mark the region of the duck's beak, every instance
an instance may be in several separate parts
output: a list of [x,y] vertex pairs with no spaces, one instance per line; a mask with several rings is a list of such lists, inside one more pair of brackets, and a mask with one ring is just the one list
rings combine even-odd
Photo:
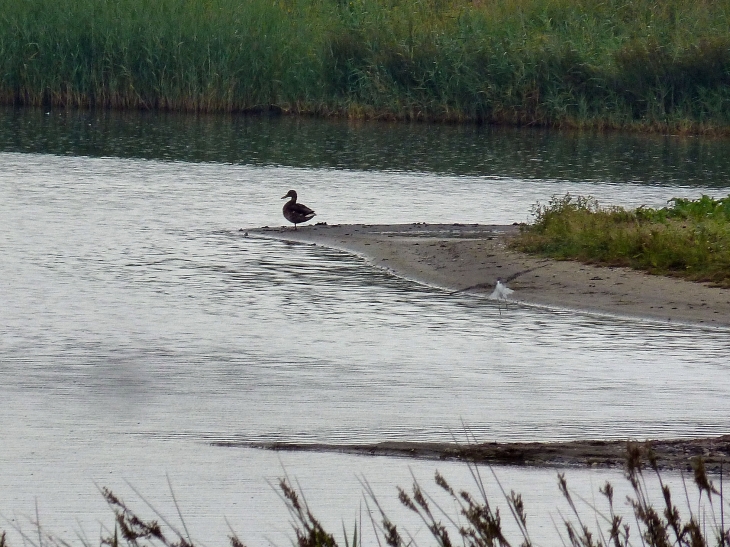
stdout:
[[287,195],[283,195],[281,199],[284,199],[290,196]]

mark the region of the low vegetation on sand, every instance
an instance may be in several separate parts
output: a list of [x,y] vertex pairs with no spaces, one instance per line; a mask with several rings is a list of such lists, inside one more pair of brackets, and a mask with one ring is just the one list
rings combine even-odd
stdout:
[[696,200],[673,198],[667,207],[656,209],[642,207],[629,211],[619,207],[602,208],[595,199],[587,197],[567,196],[555,197],[546,204],[537,204],[534,209],[535,223],[524,227],[519,236],[511,243],[514,248],[529,253],[534,253],[561,260],[571,259],[606,266],[623,266],[663,275],[676,276],[695,281],[709,282],[722,287],[730,287],[730,196],[719,200],[704,196]]
[[[694,483],[698,490],[697,507],[692,509],[687,485],[681,499],[687,500],[683,516],[660,472],[656,456],[648,446],[629,442],[627,446],[626,477],[634,493],[626,498],[629,513],[617,512],[613,486],[607,481],[599,490],[606,502],[600,506],[576,496],[569,487],[563,473],[558,473],[558,487],[571,512],[569,516],[561,515],[561,525],[556,524],[563,545],[574,547],[628,547],[632,545],[646,547],[729,547],[730,529],[725,519],[726,499],[723,494],[721,473],[719,485],[715,486],[706,473],[702,458],[694,461]],[[448,511],[415,481],[411,493],[399,488],[399,500],[406,510],[416,513],[433,538],[433,544],[442,547],[461,545],[469,547],[528,547],[544,543],[529,534],[526,508],[520,494],[505,492],[497,481],[511,518],[516,525],[514,535],[507,532],[494,499],[490,499],[477,467],[469,465],[477,492],[455,491],[443,476],[436,472],[435,481],[451,501]],[[108,547],[195,547],[184,524],[179,531],[161,516],[165,528],[155,520],[144,520],[108,489],[101,491],[115,516],[114,531],[101,538],[100,545]],[[295,537],[293,544],[299,547],[336,547],[338,543],[333,533],[326,529],[288,479],[278,482],[281,496],[289,511]],[[405,547],[418,544],[386,514],[367,483],[363,483],[370,522],[357,521],[351,532],[342,529],[345,547],[360,547],[363,543],[363,527],[372,528],[375,540],[366,544],[395,547]],[[23,534],[26,543],[34,547],[42,547],[43,537]],[[67,542],[46,536],[45,543],[54,547],[71,547]],[[660,492],[661,503],[656,507],[652,502],[652,481]],[[232,530],[229,537],[231,547],[245,547]],[[0,538],[0,547],[6,547],[3,534]],[[587,508],[587,514],[580,510],[581,505]],[[85,541],[83,547],[92,547]]]
[[370,118],[460,121],[564,127],[629,128],[647,130],[730,133],[730,0],[695,1],[675,0],[369,0],[54,0],[0,0],[0,102],[18,105],[48,105],[159,109],[204,112],[225,112],[270,109],[287,112]]

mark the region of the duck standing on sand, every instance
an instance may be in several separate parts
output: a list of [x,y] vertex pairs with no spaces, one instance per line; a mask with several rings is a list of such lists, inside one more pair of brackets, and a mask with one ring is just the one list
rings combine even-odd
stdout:
[[297,193],[293,190],[289,190],[287,194],[280,199],[291,198],[283,207],[283,214],[286,219],[294,224],[296,230],[297,224],[306,222],[312,219],[316,214],[312,209],[302,204],[297,203]]

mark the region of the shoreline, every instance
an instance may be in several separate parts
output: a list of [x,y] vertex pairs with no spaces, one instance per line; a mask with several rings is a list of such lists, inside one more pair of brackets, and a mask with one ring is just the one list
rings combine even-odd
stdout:
[[[730,326],[730,291],[676,278],[655,276],[626,268],[604,267],[532,256],[507,248],[509,238],[520,231],[517,225],[436,224],[417,223],[401,225],[314,225],[298,227],[267,227],[243,230],[245,237],[258,237],[334,248],[363,257],[371,264],[400,277],[455,293],[473,293],[488,297],[500,277],[514,292],[509,301],[521,304],[636,319],[723,328]],[[245,447],[282,451],[326,451],[368,456],[383,456],[472,462],[485,464],[542,467],[588,467],[621,468],[626,464],[627,440],[580,440],[564,442],[537,442],[460,444],[433,442],[386,442],[362,445],[355,444],[216,442],[216,446]],[[692,458],[703,456],[707,471],[715,473],[730,459],[730,435],[708,438],[632,441],[644,447],[651,447],[657,455],[660,470],[691,471]]]
[[614,440],[589,440],[558,442],[477,443],[469,444],[426,442],[391,441],[369,444],[346,444],[267,442],[247,442],[225,441],[212,442],[214,446],[234,448],[253,448],[278,451],[327,452],[367,456],[398,457],[442,461],[459,461],[489,465],[504,465],[528,467],[582,468],[586,467],[616,469],[625,467],[629,442],[642,447],[644,454],[649,447],[657,457],[657,465],[660,470],[673,471],[692,471],[692,461],[702,456],[707,472],[717,473],[726,468],[730,453],[730,434],[718,437],[704,438],[636,441]]
[[362,224],[332,225],[321,224],[299,227],[296,231],[290,227],[267,227],[245,230],[247,235],[323,246],[342,250],[365,258],[370,264],[388,271],[397,276],[453,292],[490,295],[499,277],[514,291],[509,301],[521,304],[665,322],[724,327],[730,326],[730,290],[675,278],[653,275],[626,268],[594,266],[572,261],[559,261],[525,254],[508,248],[508,239],[520,231],[517,225],[435,224],[416,223],[399,225],[366,225]]

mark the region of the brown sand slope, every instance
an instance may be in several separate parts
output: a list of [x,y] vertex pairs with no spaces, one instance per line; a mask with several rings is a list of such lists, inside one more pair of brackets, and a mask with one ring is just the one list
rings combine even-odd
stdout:
[[419,223],[406,225],[317,225],[300,227],[296,231],[289,227],[248,230],[249,235],[318,244],[355,253],[399,276],[453,291],[491,293],[498,277],[503,279],[515,292],[511,299],[522,303],[660,320],[722,326],[730,326],[730,290],[668,277],[654,276],[624,268],[597,267],[570,261],[556,261],[532,256],[508,249],[505,242],[518,231],[518,226],[478,225],[440,225]]

